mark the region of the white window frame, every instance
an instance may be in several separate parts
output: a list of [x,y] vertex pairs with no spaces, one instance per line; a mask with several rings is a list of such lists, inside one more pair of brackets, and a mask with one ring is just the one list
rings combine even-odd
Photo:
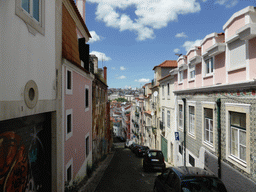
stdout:
[[[85,106],[84,104],[85,108],[85,112],[89,111],[90,105],[90,90],[88,85],[85,85],[85,97],[84,102],[85,100]],[[88,98],[86,98],[86,90],[88,90]],[[88,99],[88,106],[86,106],[86,99]]]
[[[204,73],[206,77],[208,76],[212,76],[214,72],[214,66],[215,68],[214,62],[215,64],[215,58],[213,57],[209,57],[205,59],[204,60]],[[207,61],[209,61],[209,74],[207,71]]]
[[[65,85],[66,90],[66,94],[71,95],[73,94],[73,71],[70,69],[66,67],[66,87]],[[68,72],[70,72],[71,76],[71,89],[68,89]]]
[[[29,13],[25,10],[22,7],[22,0],[15,0],[15,14],[23,20],[28,27],[29,32],[33,34],[34,35],[36,35],[37,32],[43,35],[45,35],[45,0],[39,0],[39,21],[36,20],[31,13]],[[33,0],[29,0],[30,2],[30,9],[33,14],[33,12]]]
[[[73,132],[73,109],[67,109],[66,112],[65,124],[66,126],[65,125],[66,135],[66,142],[71,136],[72,138]],[[67,130],[67,125],[68,121],[67,123],[68,117],[68,115],[71,115],[71,132],[68,133]]]
[[167,128],[170,128],[170,116],[171,118],[170,114],[170,110],[167,110]]
[[165,126],[165,109],[163,107],[162,112],[162,118],[163,126]]
[[[189,119],[189,133],[191,136],[195,136],[195,117],[196,119],[195,112],[195,106],[191,105],[188,105],[188,109]],[[190,107],[193,107],[194,109],[194,113],[193,116],[190,112]],[[191,128],[192,125],[193,128]]]
[[[250,111],[251,105],[249,104],[226,103],[225,103],[226,115],[226,147],[226,159],[234,165],[247,172],[248,173],[250,173],[250,153],[251,155],[250,146],[250,131],[251,133],[250,126]],[[234,112],[247,114],[246,115],[246,159],[245,161],[231,154],[231,127],[230,112]]]
[[178,82],[179,84],[183,83],[183,76],[184,76],[183,72],[184,74],[183,70],[179,70],[181,71],[178,71]]
[[[215,151],[215,141],[216,135],[215,137],[216,129],[215,131],[216,127],[215,129],[216,124],[215,109],[216,105],[215,102],[201,102],[202,104],[202,141],[203,145],[204,145],[210,149],[210,150]],[[206,122],[210,123],[211,121],[211,119],[207,118],[205,122],[205,113],[204,115],[205,108],[210,109],[211,109],[213,113],[212,121],[212,135],[213,133],[212,143],[208,141],[205,140],[205,130]],[[209,135],[209,141],[210,139],[210,134]],[[210,133],[211,133],[211,131],[209,132]]]
[[[191,81],[195,80],[195,65],[193,65],[189,64],[188,69],[188,77],[189,81]],[[192,78],[191,76],[191,72],[194,72],[194,76]]]
[[[182,101],[178,101],[178,128],[183,131],[184,127],[184,106]],[[180,110],[180,105],[182,110],[181,112]]]
[[66,168],[65,171],[66,169],[65,173],[66,177],[65,181],[67,182],[68,177],[67,172],[69,167],[71,166],[71,179],[69,183],[69,185],[72,184],[73,180],[73,159],[72,157],[68,163],[67,163],[65,167]]

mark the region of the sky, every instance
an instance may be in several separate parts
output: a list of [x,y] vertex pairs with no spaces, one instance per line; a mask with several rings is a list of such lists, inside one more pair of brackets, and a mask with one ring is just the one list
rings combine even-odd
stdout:
[[99,59],[99,67],[107,66],[107,83],[110,88],[139,88],[151,81],[154,77],[154,73],[153,68],[166,60],[176,60],[179,58],[174,53],[186,54],[192,45],[199,45],[201,40],[207,35],[215,32],[219,33],[223,32],[223,26],[234,13],[248,6],[256,6],[256,0],[157,0],[86,0],[86,25],[92,37],[88,43],[90,46],[90,54],[95,54]]

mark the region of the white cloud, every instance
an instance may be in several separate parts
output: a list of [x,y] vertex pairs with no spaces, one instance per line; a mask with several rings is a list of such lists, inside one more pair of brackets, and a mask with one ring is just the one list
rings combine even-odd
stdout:
[[135,82],[138,82],[137,78],[136,80],[135,78]]
[[[127,0],[87,0],[87,2],[92,3],[97,3],[96,19],[105,22],[106,26],[115,28],[121,31],[129,30],[137,34],[137,40],[142,41],[142,40],[151,39],[155,38],[154,31],[156,29],[160,29],[167,26],[169,22],[177,21],[179,15],[182,15],[199,12],[201,10],[200,3],[196,0],[153,0],[149,1]],[[131,7],[135,7],[135,12],[136,18],[132,20],[126,11],[126,9]]]
[[103,60],[103,61],[107,61],[111,60],[111,58],[106,56],[105,53],[97,52],[98,51],[93,51],[89,54],[91,55],[95,55],[99,58],[98,59],[99,62]]
[[145,83],[150,82],[150,79],[148,79],[142,78],[138,80],[136,78],[135,80],[136,82]]
[[183,32],[181,33],[177,33],[175,36],[175,37],[180,38],[187,38],[188,36]]
[[173,50],[175,53],[181,52],[179,51],[181,50],[177,48]]
[[117,79],[126,79],[126,76],[122,75],[122,76],[117,77]]
[[123,65],[122,67],[121,65],[120,70],[126,70],[126,69]]
[[117,69],[115,67],[111,67],[112,71],[113,70]]
[[93,43],[97,41],[100,41],[101,40],[100,36],[97,35],[95,31],[90,31],[90,33],[92,37],[93,38],[89,38],[91,39],[87,42],[89,43]]
[[226,8],[230,8],[236,6],[234,5],[238,4],[239,1],[237,0],[218,0],[214,3],[216,4],[223,5],[225,5]]
[[200,42],[203,40],[198,40],[194,41],[187,41],[181,46],[183,47],[187,50],[185,51],[189,51],[189,49],[195,46],[200,46]]

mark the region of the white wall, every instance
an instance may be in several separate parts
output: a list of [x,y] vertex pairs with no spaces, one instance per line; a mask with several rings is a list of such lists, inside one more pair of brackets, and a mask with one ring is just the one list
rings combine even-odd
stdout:
[[44,36],[38,33],[34,36],[33,34],[29,33],[26,24],[15,13],[15,1],[0,1],[0,59],[0,101],[16,101],[23,100],[23,95],[24,87],[29,80],[34,80],[38,86],[39,94],[39,100],[53,100],[55,97],[55,92],[54,88],[55,84],[55,9],[55,1],[46,1],[45,6],[45,34]]

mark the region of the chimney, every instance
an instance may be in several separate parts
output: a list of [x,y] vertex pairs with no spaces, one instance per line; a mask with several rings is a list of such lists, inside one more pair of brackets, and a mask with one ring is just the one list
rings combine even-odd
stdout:
[[107,84],[107,67],[106,66],[102,67],[104,68],[104,79]]
[[76,0],[76,5],[81,15],[84,20],[85,23],[85,6],[86,0]]

